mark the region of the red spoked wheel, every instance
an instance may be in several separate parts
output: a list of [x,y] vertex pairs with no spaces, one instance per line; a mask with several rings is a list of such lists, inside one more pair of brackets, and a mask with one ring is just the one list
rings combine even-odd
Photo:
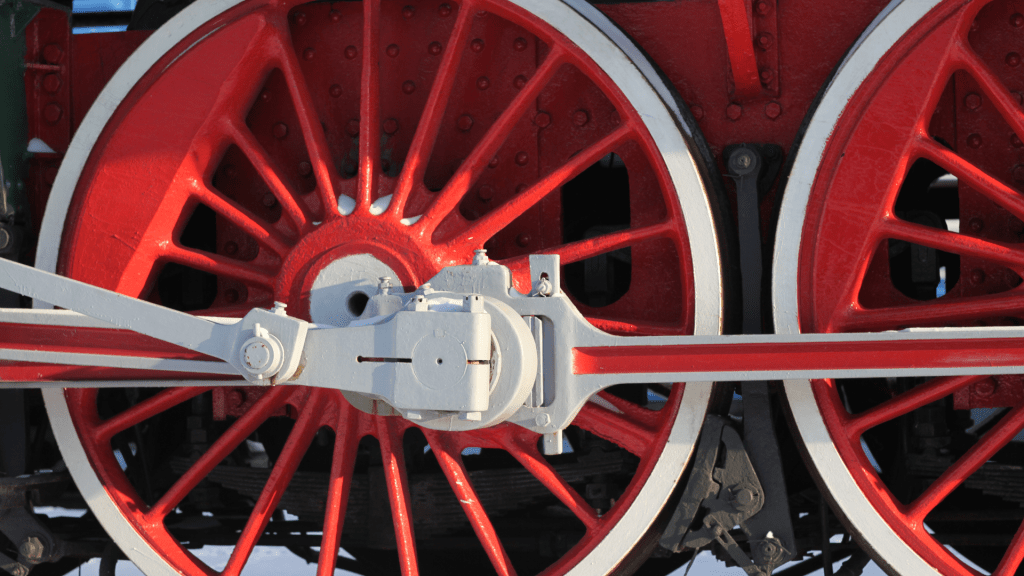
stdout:
[[[719,333],[722,321],[722,282],[715,221],[703,160],[667,88],[627,39],[593,8],[548,0],[381,1],[318,3],[225,0],[195,3],[155,34],[121,69],[90,112],[58,177],[42,230],[37,265],[90,283],[199,314],[240,316],[253,307],[285,302],[291,315],[340,326],[357,317],[384,275],[408,289],[423,284],[445,266],[468,263],[475,248],[487,247],[492,258],[509,266],[518,287],[529,286],[528,253],[560,253],[565,287],[595,325],[621,333]],[[539,435],[506,423],[471,432],[438,432],[419,428],[380,403],[319,389],[191,389],[46,392],[48,411],[65,459],[94,512],[127,555],[148,574],[240,574],[258,544],[285,545],[329,575],[338,565],[368,571],[377,563],[407,575],[493,570],[497,573],[602,574],[615,570],[648,532],[684,469],[711,398],[710,386],[653,386],[603,392],[584,407],[567,433],[573,454],[547,458],[539,452]],[[224,564],[205,563],[190,551],[210,543],[234,546]],[[357,558],[339,560],[339,545]]]
[[[1017,3],[999,0],[970,2],[895,2],[867,31],[838,70],[811,121],[796,158],[784,200],[776,249],[773,294],[778,332],[880,331],[918,327],[1013,325],[1021,322],[1021,276],[1024,270],[1019,241],[1024,215],[1020,179],[1021,141],[1024,137],[1019,46],[1024,34],[1024,18]],[[934,379],[786,382],[786,394],[805,451],[840,515],[881,564],[898,574],[1014,574],[1024,557],[1019,433],[1024,427],[1019,378],[955,375]]]

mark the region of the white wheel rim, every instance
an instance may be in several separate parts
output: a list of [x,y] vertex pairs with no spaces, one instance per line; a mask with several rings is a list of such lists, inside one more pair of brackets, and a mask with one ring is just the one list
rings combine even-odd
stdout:
[[[662,153],[675,185],[688,236],[694,273],[696,334],[720,334],[722,329],[722,279],[718,240],[701,160],[694,156],[690,128],[685,124],[667,86],[628,38],[604,15],[582,0],[509,0],[541,18],[587,52],[639,111],[651,136]],[[40,230],[35,266],[41,269],[55,272],[65,219],[78,181],[96,141],[122,100],[157,60],[203,24],[245,0],[205,0],[192,4],[149,37],[115,74],[90,109],[72,140],[53,187]],[[604,540],[567,574],[585,576],[610,573],[639,542],[668,500],[690,458],[711,398],[712,383],[690,383],[683,394],[682,403],[663,451],[633,503]],[[149,576],[178,574],[131,525],[111,499],[90,464],[75,429],[63,391],[43,390],[47,411],[63,457],[89,507],[129,559]]]

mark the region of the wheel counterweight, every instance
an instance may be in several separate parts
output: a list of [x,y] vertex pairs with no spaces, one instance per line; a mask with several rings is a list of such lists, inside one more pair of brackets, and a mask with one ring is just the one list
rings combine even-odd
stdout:
[[[722,276],[710,177],[668,88],[620,31],[588,4],[545,0],[369,1],[333,3],[204,1],[195,3],[154,34],[114,77],[84,121],[57,179],[40,236],[37,266],[177,309],[212,315],[233,315],[280,300],[293,315],[317,322],[346,322],[358,316],[383,275],[397,287],[417,287],[446,266],[469,263],[473,249],[488,248],[492,258],[510,267],[517,287],[529,287],[528,254],[560,253],[565,287],[593,325],[618,333],[713,334],[722,331]],[[647,532],[679,480],[712,397],[711,386],[653,386],[604,392],[589,402],[568,431],[574,454],[548,459],[538,450],[539,435],[508,424],[468,433],[420,429],[381,403],[351,404],[338,392],[283,387],[275,389],[44,392],[48,411],[65,459],[92,510],[128,556],[148,574],[239,574],[258,544],[284,543],[318,564],[318,574],[333,573],[340,544],[361,562],[397,564],[404,575],[450,573],[452,549],[471,567],[499,573],[604,574],[616,568]],[[190,551],[208,543],[234,546],[224,565],[207,564]]]

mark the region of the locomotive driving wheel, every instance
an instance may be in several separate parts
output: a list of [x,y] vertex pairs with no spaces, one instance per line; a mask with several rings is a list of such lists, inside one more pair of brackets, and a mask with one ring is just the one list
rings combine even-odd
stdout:
[[[242,316],[250,308],[286,303],[290,315],[341,326],[359,316],[383,276],[410,290],[448,266],[468,263],[477,248],[509,267],[520,290],[529,289],[528,254],[560,253],[565,287],[593,324],[611,332],[645,334],[721,333],[722,279],[713,192],[699,147],[664,82],[622,33],[587,3],[546,0],[465,0],[330,2],[207,0],[193,4],[152,36],[122,67],[85,118],[58,177],[41,232],[36,266],[120,292],[204,315]],[[322,389],[275,388],[45,391],[46,406],[65,460],[90,507],[127,556],[148,574],[240,574],[258,543],[288,545],[330,575],[339,561],[339,545],[355,555],[357,571],[379,563],[388,574],[450,573],[461,562],[470,573],[490,565],[496,573],[603,574],[618,568],[652,526],[686,464],[713,394],[710,385],[611,388],[588,402],[565,435],[572,454],[545,458],[538,447],[539,435],[507,423],[463,433],[421,429],[380,403]],[[206,563],[190,552],[209,543],[234,546],[224,563]]]
[[[778,333],[879,331],[921,327],[1019,325],[1022,318],[1020,242],[1024,212],[1021,193],[1024,127],[1019,47],[1024,36],[1024,19],[1019,2],[997,1],[894,2],[861,38],[837,71],[812,118],[795,159],[783,202],[775,254],[773,295]],[[967,374],[931,379],[786,381],[786,394],[804,451],[842,518],[879,562],[895,574],[1014,574],[1024,557],[1019,433],[1024,427],[1020,380],[1012,377],[978,377]]]

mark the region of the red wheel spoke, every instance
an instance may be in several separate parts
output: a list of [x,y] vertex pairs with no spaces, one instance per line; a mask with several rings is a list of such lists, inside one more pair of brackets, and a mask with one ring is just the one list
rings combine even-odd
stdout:
[[251,284],[269,288],[273,286],[274,281],[272,276],[261,272],[240,262],[217,255],[193,250],[179,246],[174,243],[164,247],[165,257],[171,261],[215,275],[228,277]]
[[339,410],[334,452],[332,462],[321,548],[318,565],[317,576],[329,576],[334,574],[337,561],[338,551],[354,473],[354,466],[359,440],[357,432],[358,419],[353,408],[346,401]]
[[628,140],[634,133],[632,125],[626,122],[599,141],[591,145],[571,158],[564,164],[523,192],[513,197],[508,201],[472,224],[460,237],[465,239],[456,242],[464,242],[472,246],[480,245],[506,227],[549,194],[563,185]]
[[511,576],[516,575],[511,562],[496,532],[473,487],[463,463],[459,449],[444,435],[433,432],[426,432],[427,438],[440,466],[444,472],[453,490],[494,568],[499,576]]
[[911,504],[909,517],[921,523],[928,513],[967,479],[1024,428],[1024,405],[1013,409],[1007,414],[987,433],[936,480]]
[[248,128],[231,121],[226,123],[229,136],[236,145],[248,159],[278,201],[284,214],[300,233],[309,225],[310,219],[297,202],[292,192],[281,179],[279,174],[273,167],[273,162]]
[[359,181],[359,191],[357,197],[357,205],[364,211],[368,210],[373,200],[373,194],[377,190],[380,170],[381,153],[380,134],[382,127],[380,104],[380,0],[364,0],[364,12],[363,43],[362,52],[363,56],[360,86],[359,159],[358,177]]
[[996,569],[992,573],[993,576],[1011,576],[1015,574],[1024,557],[1024,523],[1018,529],[1013,538],[1008,548]]
[[983,92],[992,102],[999,113],[1018,137],[1024,139],[1024,113],[1017,101],[1011,94],[1009,90],[978,56],[966,45],[960,44],[955,56],[961,64],[979,84]]
[[441,63],[432,85],[424,110],[413,138],[391,206],[393,213],[401,219],[407,201],[415,186],[423,180],[436,139],[447,108],[456,75],[464,53],[476,10],[472,7],[472,1],[463,1],[460,6],[456,22]]
[[615,412],[592,402],[587,402],[581,410],[573,424],[619,446],[638,456],[645,454],[651,443],[654,430],[648,427],[645,422],[639,422],[625,414]]
[[563,479],[543,457],[537,447],[539,435],[532,433],[525,432],[514,437],[507,435],[502,439],[505,449],[517,459],[524,468],[536,478],[557,498],[585,525],[588,530],[593,528],[600,522],[596,512],[577,491],[567,484]]
[[199,184],[195,189],[195,197],[215,212],[248,234],[262,246],[274,252],[277,256],[282,258],[286,256],[290,248],[279,232],[260,223],[258,217],[217,192]]
[[402,442],[403,434],[405,429],[396,417],[379,417],[377,421],[377,434],[381,449],[384,469],[399,555],[400,566],[403,576],[418,576],[418,570],[411,507],[411,492],[409,487]]
[[147,515],[152,521],[159,522],[184,499],[186,495],[243,441],[255,431],[276,409],[280,407],[292,391],[285,387],[278,387],[270,390],[242,417],[233,424],[211,446],[174,484],[151,508]]
[[201,394],[207,392],[210,388],[188,387],[180,387],[162,391],[156,395],[104,421],[95,428],[94,433],[100,442],[107,442],[116,434],[141,423],[150,418]]
[[542,253],[555,253],[561,256],[560,261],[562,265],[581,261],[623,248],[636,245],[649,240],[668,236],[677,230],[674,226],[668,222],[644,227],[606,234],[593,238],[575,242],[545,250]]
[[[325,219],[338,215],[337,198],[334,187],[339,180],[316,106],[310,94],[308,84],[300,66],[295,52],[286,39],[288,33],[280,31],[272,36],[272,44],[287,84],[302,131],[306,148],[310,156],[310,162],[316,179],[317,191],[324,208]],[[288,24],[282,19],[278,24],[279,30],[287,30]]]
[[836,329],[846,331],[870,331],[900,329],[910,326],[923,326],[967,321],[996,316],[1001,317],[1024,313],[1024,300],[1017,291],[994,295],[950,300],[941,300],[904,306],[874,309],[853,308],[836,322]]
[[322,402],[323,393],[320,389],[310,395],[305,410],[300,410],[300,415],[293,428],[243,530],[227,564],[222,572],[223,576],[237,576],[247,562],[256,544],[263,533],[301,460],[306,453],[317,431],[320,418],[319,411],[314,408]]
[[613,319],[590,317],[586,317],[587,321],[597,328],[610,333],[624,335],[645,335],[649,336],[668,335],[678,335],[680,332],[678,325],[666,324],[636,323]]
[[960,156],[929,138],[921,137],[918,141],[917,146],[919,154],[943,168],[994,202],[1006,209],[1019,219],[1024,219],[1024,197],[1020,193],[982,170],[975,165],[967,161]]
[[607,392],[601,392],[597,395],[605,402],[612,405],[617,410],[632,420],[639,423],[646,428],[653,428],[657,423],[659,416],[657,412],[646,409],[638,405]]
[[556,46],[548,55],[527,84],[487,132],[446,185],[428,211],[424,220],[428,226],[435,227],[448,214],[454,209],[480,176],[488,164],[505,142],[514,128],[530,107],[536,105],[536,101],[542,90],[546,87],[565,61],[563,51]]
[[848,430],[851,438],[856,440],[863,432],[945,397],[963,387],[969,386],[984,379],[989,376],[956,376],[932,379],[915,387],[909,391],[901,394],[852,418]]
[[970,256],[1004,265],[1015,270],[1024,270],[1024,252],[1013,246],[937,229],[931,227],[896,219],[888,219],[879,232],[886,237],[922,245],[965,256]]

